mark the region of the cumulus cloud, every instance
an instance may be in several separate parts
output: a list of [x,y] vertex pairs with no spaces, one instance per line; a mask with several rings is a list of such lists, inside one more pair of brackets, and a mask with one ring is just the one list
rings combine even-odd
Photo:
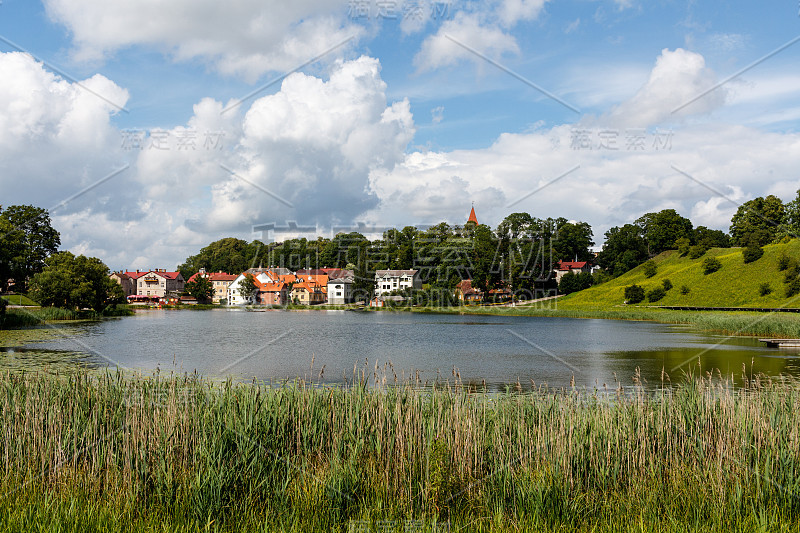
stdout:
[[717,79],[716,74],[707,66],[702,55],[679,48],[673,51],[664,48],[650,73],[648,80],[633,97],[612,109],[603,119],[609,125],[624,127],[646,127],[666,121],[674,121],[690,115],[707,114],[722,106],[725,102],[726,89],[722,87],[714,89]]
[[251,224],[276,221],[290,215],[306,222],[315,221],[325,224],[335,221],[348,222],[377,203],[375,195],[367,189],[369,171],[380,168],[392,168],[402,157],[415,132],[408,100],[386,104],[386,86],[380,76],[380,64],[375,58],[362,57],[357,60],[337,63],[328,81],[299,73],[287,77],[278,93],[258,99],[244,116],[243,135],[237,150],[236,176],[214,187],[212,194],[213,208],[201,222],[203,228],[216,230],[240,228],[243,223]]
[[289,70],[351,37],[363,35],[363,28],[347,19],[347,1],[303,0],[295,2],[268,2],[249,0],[227,3],[210,0],[173,0],[167,3],[157,0],[142,0],[138,2],[100,2],[93,0],[44,0],[46,10],[51,19],[66,26],[73,35],[76,58],[80,60],[98,60],[120,49],[135,45],[147,45],[171,53],[178,61],[199,58],[209,61],[222,73],[242,75],[252,81],[265,72]]
[[[110,124],[111,116],[119,110],[110,101],[124,107],[129,93],[99,74],[78,83],[70,83],[48,71],[28,54],[12,52],[0,54],[0,78],[4,80],[0,87],[0,178],[5,203],[11,198],[24,198],[36,193],[37,204],[52,207],[101,179],[125,162],[120,157],[117,130]],[[108,186],[99,186],[94,193],[97,202],[97,195],[108,191]],[[85,195],[73,202],[87,202],[92,195]]]
[[484,60],[469,50],[470,48],[484,55],[497,59],[504,53],[518,53],[519,49],[515,39],[496,26],[484,24],[478,14],[469,14],[460,11],[453,19],[447,21],[441,25],[437,33],[426,38],[414,59],[414,63],[420,72],[453,65],[465,60],[470,60],[479,65],[483,65]]

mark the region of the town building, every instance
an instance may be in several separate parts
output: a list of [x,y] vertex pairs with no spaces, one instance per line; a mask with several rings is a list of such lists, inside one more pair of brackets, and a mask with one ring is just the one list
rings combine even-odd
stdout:
[[470,279],[459,281],[456,287],[455,292],[460,302],[467,305],[482,302],[483,298],[483,292],[473,287]]
[[254,277],[257,288],[259,283],[263,284],[272,283],[281,283],[281,277],[273,273],[267,269],[249,269],[236,277],[228,286],[226,292],[227,305],[252,305],[257,303],[258,294],[246,298],[241,292],[241,283],[248,274]]
[[352,277],[341,278],[329,279],[327,286],[327,303],[331,304],[342,305],[352,303],[353,299],[353,290],[352,290],[354,278]]
[[572,272],[576,274],[584,272],[589,273],[591,272],[591,267],[589,263],[585,261],[559,261],[556,267],[555,273],[557,282],[560,282],[561,278],[568,272]]
[[305,281],[301,281],[294,284],[291,290],[290,297],[292,302],[303,305],[315,305],[325,303],[326,296],[321,286],[313,282]]
[[233,274],[229,274],[222,272],[207,273],[204,269],[200,269],[200,271],[189,278],[189,283],[195,280],[197,276],[202,276],[208,279],[212,286],[212,303],[218,304],[222,300],[227,299],[227,293],[229,285],[239,276]]
[[109,277],[113,280],[120,284],[126,297],[136,294],[136,284],[135,279],[131,277],[128,273],[121,271],[112,273]]
[[375,273],[375,296],[380,296],[391,292],[409,288],[416,289],[422,289],[422,284],[418,270],[413,269],[411,270],[377,270]]
[[170,296],[177,297],[184,289],[185,281],[180,272],[171,272],[164,269],[154,269],[148,271],[136,279],[136,295],[163,298]]
[[184,291],[185,281],[180,272],[171,272],[164,269],[154,269],[150,270],[117,272],[111,273],[110,278],[120,283],[127,297],[144,297],[155,298],[178,297],[180,292]]
[[265,282],[260,281],[258,278],[254,278],[255,283],[258,290],[255,300],[255,304],[267,306],[282,306],[288,304],[288,290],[286,284],[280,281],[276,282],[271,281]]

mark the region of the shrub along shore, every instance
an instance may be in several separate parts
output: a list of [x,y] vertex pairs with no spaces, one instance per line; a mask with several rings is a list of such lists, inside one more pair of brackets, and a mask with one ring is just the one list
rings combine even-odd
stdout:
[[216,384],[190,376],[78,375],[7,374],[1,377],[0,412],[0,526],[13,530],[195,531],[199,530],[332,531],[441,531],[449,521],[451,531],[708,531],[798,530],[800,511],[800,386],[790,379],[773,381],[745,376],[747,387],[734,390],[730,381],[704,376],[677,387],[648,392],[637,385],[605,395],[573,390],[485,395],[458,385],[419,390],[410,384],[369,388],[365,374],[338,388],[321,388],[299,382],[283,386]]

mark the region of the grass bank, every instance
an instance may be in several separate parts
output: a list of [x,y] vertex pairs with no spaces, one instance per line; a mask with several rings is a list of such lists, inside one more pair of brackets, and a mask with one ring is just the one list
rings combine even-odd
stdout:
[[679,311],[631,306],[598,307],[584,306],[571,306],[559,299],[556,303],[546,302],[544,307],[529,306],[509,307],[479,307],[475,306],[444,308],[414,308],[413,312],[452,314],[472,314],[481,315],[549,317],[584,318],[643,321],[652,321],[670,324],[686,324],[702,330],[732,335],[743,335],[788,338],[800,338],[800,314],[788,313],[768,313],[701,311]]
[[8,308],[4,314],[0,316],[0,328],[27,327],[36,326],[47,322],[96,319],[106,317],[132,316],[134,312],[128,305],[119,305],[113,309],[109,308],[100,313],[92,311],[83,311],[71,310],[54,307],[42,307],[21,309],[17,308]]
[[451,531],[710,531],[797,530],[800,519],[800,392],[797,382],[749,380],[748,388],[734,390],[725,383],[702,378],[663,393],[635,392],[604,399],[580,392],[481,395],[456,387],[425,391],[406,386],[378,390],[359,385],[330,389],[302,386],[216,385],[190,377],[146,378],[119,375],[55,377],[7,374],[1,378],[0,404],[0,525],[15,530],[194,531],[436,531],[434,524],[450,521]]

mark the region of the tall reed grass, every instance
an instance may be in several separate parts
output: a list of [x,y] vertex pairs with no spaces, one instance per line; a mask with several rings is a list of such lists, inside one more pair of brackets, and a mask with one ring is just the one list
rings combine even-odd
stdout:
[[677,387],[650,393],[636,386],[604,396],[573,390],[487,395],[459,385],[420,390],[410,384],[370,388],[363,376],[344,386],[326,389],[299,382],[283,386],[216,384],[192,376],[146,377],[119,374],[54,376],[7,373],[0,381],[0,526],[13,529],[42,528],[129,530],[408,531],[409,522],[428,532],[434,523],[450,522],[451,531],[605,531],[678,530],[751,531],[759,528],[797,530],[800,513],[800,387],[791,380],[764,380],[745,375],[748,387],[734,390],[729,381],[706,376]]

